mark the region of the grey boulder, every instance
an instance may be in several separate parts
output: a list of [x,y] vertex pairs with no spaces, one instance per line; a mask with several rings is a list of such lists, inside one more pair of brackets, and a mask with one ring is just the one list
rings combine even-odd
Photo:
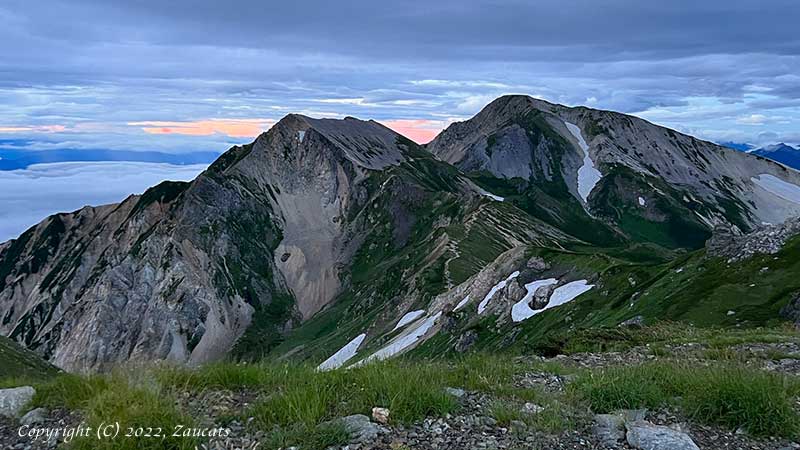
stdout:
[[34,388],[29,386],[20,387],[7,389],[0,389],[0,416],[13,417],[17,417],[26,404],[32,400],[36,392]]
[[336,422],[343,425],[351,436],[351,443],[362,443],[374,441],[383,430],[380,426],[370,421],[369,417],[359,414],[339,418]]
[[40,424],[45,422],[48,410],[44,408],[37,408],[30,411],[20,418],[20,424],[30,426]]
[[687,434],[664,426],[654,425],[648,422],[642,421],[632,422],[627,424],[627,431],[626,438],[629,445],[635,448],[643,450],[699,450],[699,448]]

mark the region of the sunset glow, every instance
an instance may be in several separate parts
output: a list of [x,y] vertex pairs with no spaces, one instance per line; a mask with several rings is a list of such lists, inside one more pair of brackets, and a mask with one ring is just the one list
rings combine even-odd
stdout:
[[145,132],[151,134],[175,134],[195,136],[207,136],[215,134],[221,134],[233,137],[255,137],[268,129],[274,124],[274,120],[270,119],[207,119],[209,120],[189,121],[184,122],[178,121],[153,121],[129,122],[128,125],[139,127]]
[[417,119],[407,120],[398,120],[382,121],[381,123],[402,135],[420,144],[424,144],[429,142],[437,136],[445,127],[446,123],[442,121]]

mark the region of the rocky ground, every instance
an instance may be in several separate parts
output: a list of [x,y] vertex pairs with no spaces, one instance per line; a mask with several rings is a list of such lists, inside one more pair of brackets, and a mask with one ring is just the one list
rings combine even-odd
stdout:
[[[352,442],[336,449],[359,450],[388,449],[396,450],[485,449],[603,449],[740,449],[779,450],[800,449],[800,444],[779,438],[755,438],[740,430],[731,430],[693,423],[674,410],[666,408],[654,411],[640,410],[627,410],[607,415],[593,415],[588,411],[576,418],[574,429],[557,433],[549,433],[518,420],[502,423],[493,416],[491,406],[496,399],[490,394],[451,388],[447,393],[457,398],[460,407],[456,413],[442,417],[432,417],[405,427],[385,420],[386,413],[391,419],[391,411],[373,410],[373,417],[357,415],[341,419],[352,434]],[[230,436],[206,442],[205,448],[232,449],[263,448],[268,434],[257,430],[245,419],[233,419],[265,393],[247,391],[208,390],[199,395],[186,392],[177,397],[178,406],[205,427],[223,426],[230,429]],[[682,360],[703,363],[714,350],[706,345],[688,343],[660,348],[657,357],[653,348],[642,346],[619,352],[562,355],[540,361],[556,363],[564,367],[591,368],[637,364],[655,359],[680,355]],[[60,428],[81,424],[80,413],[60,410],[39,410],[20,419],[0,418],[0,449],[38,450],[64,447],[63,439],[40,439],[36,441],[18,435],[21,426]],[[800,375],[800,345],[793,343],[735,345],[727,348],[731,355],[765,370]],[[557,394],[563,393],[574,377],[541,371],[518,374],[512,382],[516,388],[534,388],[540,391]],[[543,407],[531,402],[520,402],[516,407],[533,414],[547,414],[546,408],[558,408],[557,404]],[[566,409],[556,414],[576,414]]]

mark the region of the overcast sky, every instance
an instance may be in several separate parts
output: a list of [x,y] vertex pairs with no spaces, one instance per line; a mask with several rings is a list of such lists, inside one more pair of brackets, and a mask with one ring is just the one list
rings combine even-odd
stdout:
[[782,141],[800,143],[800,63],[799,0],[673,0],[666,2],[631,0],[485,1],[301,1],[297,2],[149,0],[125,1],[3,0],[0,11],[0,139],[29,139],[31,147],[110,148],[171,151],[224,150],[232,143],[244,142],[289,112],[335,117],[349,115],[380,120],[422,142],[450,122],[471,116],[492,99],[504,93],[523,93],[570,105],[585,105],[630,113],[707,139],[760,143]]

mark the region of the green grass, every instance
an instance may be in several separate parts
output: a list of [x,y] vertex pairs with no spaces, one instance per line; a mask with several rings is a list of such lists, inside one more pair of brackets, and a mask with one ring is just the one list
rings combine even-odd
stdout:
[[525,411],[523,404],[506,400],[495,400],[489,406],[489,415],[495,419],[500,425],[508,427],[514,421],[520,421],[538,431],[556,435],[569,430],[575,430],[580,426],[588,423],[588,413],[580,408],[580,403],[576,399],[563,396],[545,395],[540,394],[539,400],[536,404],[544,409],[536,413]]
[[581,375],[569,389],[586,400],[595,412],[609,412],[620,409],[648,408],[655,409],[668,405],[678,406],[688,417],[703,423],[722,425],[731,429],[742,427],[754,435],[794,437],[800,432],[800,419],[793,407],[795,397],[800,391],[800,385],[796,379],[728,364],[702,366],[671,362],[667,363],[650,363],[639,366],[612,368]]
[[5,337],[0,336],[0,385],[7,384],[2,380],[8,380],[16,378],[26,378],[38,380],[46,379],[56,374],[58,370],[37,355],[21,347],[11,340]]
[[[602,369],[581,369],[563,393],[521,387],[514,382],[525,373],[565,374],[569,370],[556,364],[534,362],[502,354],[477,354],[455,359],[429,360],[402,358],[346,370],[319,372],[312,366],[284,363],[235,364],[219,363],[200,368],[160,367],[89,377],[63,374],[34,384],[38,392],[31,406],[79,410],[88,426],[117,421],[127,427],[158,427],[171,431],[175,424],[190,426],[200,420],[181,408],[176,395],[200,396],[209,391],[246,391],[257,397],[249,406],[214,418],[219,427],[233,420],[248,424],[252,433],[261,433],[267,448],[298,446],[305,449],[323,449],[348,442],[347,432],[335,419],[354,414],[370,415],[373,406],[390,409],[390,426],[409,425],[427,418],[459,413],[460,400],[446,393],[447,386],[483,393],[491,399],[485,411],[505,426],[518,419],[537,432],[554,434],[587,429],[592,414],[622,409],[676,407],[690,420],[735,429],[742,427],[754,435],[793,437],[800,435],[800,417],[794,409],[794,400],[800,392],[800,382],[795,378],[747,368],[729,347],[711,348],[698,356],[709,357],[702,363],[676,360]],[[157,440],[120,438],[111,441],[83,440],[72,442],[72,449],[191,449],[203,441],[187,438]],[[667,342],[668,326],[624,331],[625,340]],[[780,330],[736,331],[737,340],[745,335],[769,339]],[[678,340],[698,336],[693,329],[676,328],[683,331],[671,337]],[[524,411],[526,401],[543,407],[537,414]]]
[[70,374],[63,374],[43,383],[35,384],[36,392],[33,401],[33,406],[37,407],[79,409],[83,409],[87,407],[90,401],[112,387],[112,380],[102,376],[83,377]]
[[[192,418],[177,410],[170,392],[138,388],[121,381],[112,384],[113,388],[107,389],[91,399],[86,406],[86,422],[95,429],[105,423],[118,422],[122,428],[119,436],[113,439],[99,439],[93,437],[76,440],[71,448],[78,450],[94,450],[98,449],[121,450],[148,448],[155,448],[181,450],[194,450],[200,441],[195,437],[173,436],[176,426],[192,427],[194,422]],[[128,437],[123,435],[129,427],[135,430],[139,429],[148,430],[151,435],[157,434],[163,437]]]

